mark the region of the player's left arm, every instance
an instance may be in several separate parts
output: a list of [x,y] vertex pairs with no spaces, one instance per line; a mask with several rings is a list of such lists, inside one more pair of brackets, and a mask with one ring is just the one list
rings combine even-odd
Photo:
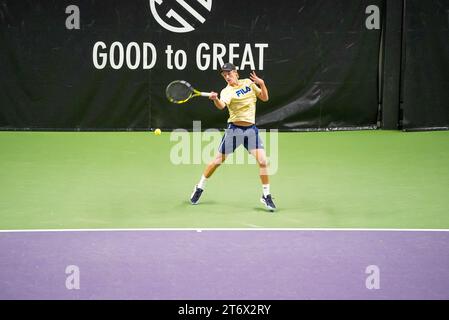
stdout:
[[255,84],[259,86],[261,90],[260,93],[258,93],[257,97],[261,100],[265,102],[269,100],[269,97],[268,90],[263,79],[259,78],[253,70],[250,74],[250,78]]

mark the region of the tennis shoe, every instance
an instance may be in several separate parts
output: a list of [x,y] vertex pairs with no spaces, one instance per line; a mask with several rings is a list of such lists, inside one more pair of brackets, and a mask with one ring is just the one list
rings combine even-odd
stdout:
[[195,205],[199,203],[199,200],[203,192],[203,189],[200,188],[196,185],[191,195],[190,202],[191,200],[191,204]]
[[265,206],[269,211],[274,212],[276,209],[276,207],[273,201],[271,194],[268,194],[266,197],[262,195],[261,199],[260,200]]

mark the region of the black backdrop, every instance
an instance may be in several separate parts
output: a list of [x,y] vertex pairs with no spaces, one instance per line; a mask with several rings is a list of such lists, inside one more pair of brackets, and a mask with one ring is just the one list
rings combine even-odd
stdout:
[[[368,30],[364,24],[369,15],[365,11],[369,5],[377,5],[382,13],[386,3],[381,0],[302,0],[296,1],[202,0],[213,4],[210,12],[196,0],[185,0],[206,19],[202,24],[173,0],[164,0],[161,5],[156,5],[158,14],[167,23],[180,26],[165,14],[172,8],[196,29],[187,33],[175,33],[162,28],[150,10],[150,0],[0,0],[0,129],[136,130],[154,128],[191,128],[193,120],[201,120],[203,128],[224,128],[228,112],[216,110],[207,99],[199,98],[181,106],[169,104],[165,98],[165,86],[174,79],[186,79],[203,91],[220,90],[225,84],[212,64],[201,68],[206,58],[197,59],[197,50],[200,44],[210,47],[200,54],[211,54],[215,43],[219,53],[225,47],[224,62],[230,59],[230,45],[234,47],[236,64],[248,62],[240,72],[241,77],[247,77],[252,67],[247,59],[252,55],[257,73],[265,79],[270,91],[270,102],[259,102],[256,121],[260,127],[288,130],[359,128],[375,128],[379,117],[379,70],[382,46],[381,29]],[[449,8],[446,1],[436,1],[424,8],[420,1],[407,1],[405,41],[407,45],[404,51],[402,103],[405,127],[447,126],[447,60],[447,23],[442,14]],[[144,42],[153,45],[157,54],[157,61],[151,69],[142,69],[142,61],[135,71],[126,66],[114,70],[109,62],[102,70],[93,65],[93,46],[100,41],[108,47],[98,53],[107,52],[113,42],[119,42],[125,49],[132,42],[142,50]],[[186,52],[187,61],[184,69],[168,68],[166,46]],[[65,11],[70,4],[80,8],[80,29],[66,29],[66,20],[70,14]],[[427,19],[437,11],[439,19]],[[131,61],[136,57],[135,51],[131,50]],[[258,50],[257,43],[267,47]],[[113,60],[118,61],[117,49]]]
[[416,129],[449,128],[449,0],[430,1],[412,0],[405,0],[405,15],[403,45],[403,73],[404,77],[402,91],[403,128],[407,130]]

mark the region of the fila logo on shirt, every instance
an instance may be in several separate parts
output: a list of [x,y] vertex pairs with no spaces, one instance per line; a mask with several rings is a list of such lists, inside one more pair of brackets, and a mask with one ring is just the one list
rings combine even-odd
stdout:
[[237,97],[240,97],[240,95],[244,95],[252,90],[251,89],[249,86],[244,87],[246,88],[240,89],[236,91]]

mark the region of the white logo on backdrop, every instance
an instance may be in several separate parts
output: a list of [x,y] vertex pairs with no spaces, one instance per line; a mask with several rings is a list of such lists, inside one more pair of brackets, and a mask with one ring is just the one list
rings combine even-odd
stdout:
[[[188,33],[196,29],[189,23],[176,11],[172,7],[166,14],[167,18],[176,20],[180,26],[174,26],[164,21],[161,17],[158,12],[158,7],[163,4],[163,0],[149,0],[149,3],[152,14],[156,21],[163,27],[168,30],[172,32],[179,33]],[[182,15],[183,13],[184,17],[187,13],[201,23],[203,23],[207,20],[195,9],[184,0],[175,0],[179,5],[183,7]],[[196,2],[198,3],[210,12],[212,8],[212,0],[190,0],[189,3]]]

